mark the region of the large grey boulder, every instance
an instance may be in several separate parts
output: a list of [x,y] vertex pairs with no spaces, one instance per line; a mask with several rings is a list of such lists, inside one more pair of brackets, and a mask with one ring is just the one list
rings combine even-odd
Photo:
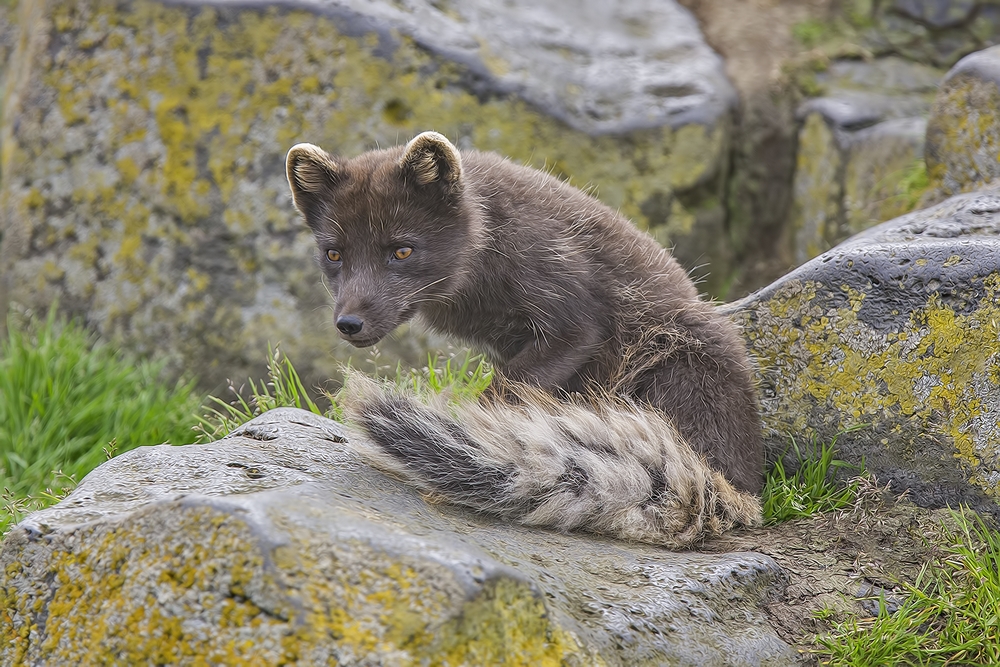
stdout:
[[[412,37],[419,45],[465,65],[482,80],[477,84],[482,95],[515,92],[545,112],[588,134],[619,133],[668,125],[678,127],[692,123],[713,125],[721,115],[731,112],[736,102],[735,91],[723,72],[722,61],[704,41],[695,18],[678,3],[638,0],[610,3],[599,0],[513,0],[499,4],[493,0],[467,0],[445,6],[433,0],[408,0],[396,3],[359,0],[300,0],[296,5],[365,25],[389,39],[392,29]],[[239,0],[222,0],[218,4],[248,4]],[[249,3],[267,7],[267,0]]]
[[[3,68],[4,105],[0,126],[0,313],[12,302],[44,311],[57,298],[62,309],[137,352],[167,356],[175,372],[196,369],[207,387],[260,374],[268,343],[279,343],[313,386],[338,375],[337,366],[355,351],[331,334],[329,299],[313,263],[314,243],[294,212],[284,176],[284,151],[301,140],[347,155],[404,141],[423,130],[438,129],[463,148],[492,150],[596,189],[598,196],[677,249],[692,267],[710,260],[718,287],[726,283],[728,249],[722,193],[727,175],[731,111],[737,104],[718,57],[705,45],[689,13],[672,1],[488,3],[314,1],[290,3],[212,1],[182,3],[52,0],[45,3],[23,2],[7,10],[0,28],[14,46]],[[380,355],[354,357],[354,366],[420,365],[443,341],[404,333],[379,345]]]
[[873,227],[803,265],[775,283],[727,308],[742,325],[751,349],[759,361],[761,401],[773,459],[783,454],[791,436],[801,442],[812,436],[828,441],[836,437],[840,454],[857,465],[864,461],[871,472],[909,494],[917,502],[933,506],[963,502],[996,514],[1000,488],[1000,243],[1000,189],[993,189],[952,197],[940,204]]
[[123,454],[92,472],[66,500],[23,521],[0,545],[0,582],[5,612],[0,615],[0,663],[58,665],[87,663],[194,664],[202,661],[361,665],[460,664],[673,665],[796,665],[796,653],[773,632],[762,607],[780,596],[787,578],[770,557],[752,553],[705,554],[684,553],[503,525],[449,506],[429,505],[408,488],[360,463],[338,424],[296,409],[277,409],[260,416],[221,441],[206,445],[145,447]]

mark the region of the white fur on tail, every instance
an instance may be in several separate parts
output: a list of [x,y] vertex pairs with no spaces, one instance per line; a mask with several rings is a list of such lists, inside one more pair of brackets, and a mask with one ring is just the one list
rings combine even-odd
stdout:
[[423,492],[447,498],[450,502],[533,526],[584,531],[675,548],[689,546],[703,538],[739,526],[755,526],[761,524],[761,507],[758,498],[736,490],[689,447],[663,416],[618,399],[602,397],[592,403],[562,402],[539,390],[524,386],[510,388],[515,403],[466,403],[458,406],[428,405],[355,373],[347,383],[345,408],[351,425],[357,430],[351,442],[372,465],[403,478]]

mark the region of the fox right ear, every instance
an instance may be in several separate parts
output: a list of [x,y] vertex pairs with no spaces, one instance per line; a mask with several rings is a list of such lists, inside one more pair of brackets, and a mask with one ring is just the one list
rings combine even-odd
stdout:
[[290,148],[286,160],[286,174],[295,206],[304,216],[310,203],[320,196],[340,179],[341,173],[340,168],[329,154],[317,146],[307,143],[300,143]]
[[447,138],[436,132],[428,131],[418,135],[407,144],[399,165],[410,172],[414,177],[417,185],[426,186],[432,183],[440,183],[450,190],[457,190],[460,186],[463,175],[460,152]]

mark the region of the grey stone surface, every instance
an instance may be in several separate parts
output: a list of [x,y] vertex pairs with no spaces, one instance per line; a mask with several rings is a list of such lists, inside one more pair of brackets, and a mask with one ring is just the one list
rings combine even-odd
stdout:
[[[500,4],[494,0],[372,2],[368,0],[296,0],[293,5],[346,17],[380,31],[398,30],[432,51],[465,64],[482,79],[483,93],[515,93],[577,129],[590,133],[618,133],[666,125],[675,127],[693,122],[714,125],[721,114],[731,113],[737,102],[736,93],[725,74],[721,58],[707,45],[691,12],[673,0],[624,0],[612,3],[601,0],[509,0]],[[219,0],[218,5],[268,5],[262,0]]]
[[1000,43],[1000,6],[993,0],[892,0],[867,4],[866,17],[870,27],[865,32],[868,38],[868,46],[877,52],[898,54],[909,59],[941,67],[949,67],[969,53]]
[[761,365],[760,391],[772,456],[781,456],[791,435],[798,440],[814,435],[827,440],[837,437],[838,451],[850,461],[893,483],[895,491],[908,490],[916,503],[932,506],[965,504],[996,514],[1000,488],[1000,267],[1000,192],[996,188],[953,197],[934,207],[916,211],[867,230],[796,269],[772,285],[730,306]]
[[197,656],[222,662],[246,658],[354,665],[445,663],[451,664],[684,665],[796,665],[796,655],[772,630],[760,606],[780,596],[787,578],[770,557],[752,553],[707,554],[683,553],[502,525],[451,507],[428,505],[411,490],[359,462],[337,424],[302,411],[281,408],[264,414],[223,440],[206,445],[143,447],[111,460],[94,471],[60,504],[27,517],[0,545],[0,590],[6,591],[7,613],[0,615],[0,661],[40,665],[110,661],[188,663]]
[[892,9],[904,16],[927,25],[933,28],[944,28],[958,26],[968,21],[977,5],[976,0],[892,0],[891,5]]

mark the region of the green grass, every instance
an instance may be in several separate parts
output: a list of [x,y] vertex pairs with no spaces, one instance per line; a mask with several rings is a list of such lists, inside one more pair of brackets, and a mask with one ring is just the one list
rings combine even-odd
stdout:
[[168,442],[185,445],[195,439],[196,415],[202,400],[190,380],[167,386],[161,379],[163,364],[138,359],[87,333],[80,325],[58,319],[53,308],[45,319],[33,322],[11,314],[8,318],[7,337],[0,340],[0,479],[4,508],[0,513],[0,531],[26,511],[51,503],[112,453],[144,445]]
[[978,515],[962,511],[954,513],[959,529],[946,535],[950,545],[942,559],[924,566],[914,585],[904,585],[906,599],[898,610],[890,614],[882,604],[878,616],[867,618],[853,616],[834,626],[829,634],[817,638],[817,653],[823,664],[858,667],[889,665],[1000,665],[1000,534],[988,527]]
[[[77,324],[62,322],[51,311],[45,320],[33,323],[11,316],[6,339],[0,340],[0,485],[0,533],[26,513],[57,501],[88,471],[116,453],[144,444],[216,439],[263,412],[279,406],[294,406],[336,418],[340,416],[335,394],[325,410],[311,398],[291,362],[276,350],[270,352],[267,380],[247,383],[247,396],[231,387],[236,397],[231,403],[213,397],[205,405],[190,381],[167,386],[161,380],[162,363],[139,360],[94,337]],[[853,616],[835,625],[830,633],[816,639],[816,656],[829,665],[969,665],[1000,664],[1000,534],[990,529],[978,516],[959,512],[955,519],[960,528],[948,534],[945,557],[924,567],[915,584],[902,586],[907,597],[900,609],[891,615],[884,606],[876,617]],[[763,495],[765,519],[770,524],[848,507],[857,499],[858,481],[838,482],[836,473],[849,465],[835,457],[836,439],[828,443],[790,444],[798,460],[796,473],[788,474],[780,461],[769,471]],[[405,372],[397,368],[395,383],[419,393],[446,392],[453,401],[473,399],[489,386],[493,369],[479,357],[468,355],[444,360],[430,359],[424,369]]]
[[[291,361],[275,348],[269,348],[267,382],[248,379],[249,399],[243,396],[243,392],[231,384],[229,390],[236,398],[228,402],[218,397],[210,396],[207,401],[207,414],[198,419],[199,442],[209,442],[222,438],[241,425],[266,411],[279,407],[293,407],[307,410],[319,415],[325,414],[309,395]],[[338,415],[335,406],[325,413]]]
[[[205,442],[215,440],[225,436],[241,425],[268,410],[278,407],[297,407],[340,421],[344,418],[337,399],[338,394],[325,394],[330,406],[324,410],[312,400],[290,360],[277,350],[270,350],[267,380],[263,382],[247,381],[248,397],[231,384],[229,392],[236,397],[229,402],[214,396],[208,398],[208,413],[199,420],[199,441]],[[397,365],[394,383],[418,394],[435,393],[447,393],[451,401],[474,399],[489,386],[493,375],[492,367],[480,356],[463,353],[459,356],[448,358],[443,361],[435,357],[429,358],[427,366],[421,369],[404,370]]]
[[461,356],[448,358],[442,363],[439,358],[431,357],[424,368],[404,371],[397,367],[396,380],[397,386],[407,388],[419,394],[430,392],[435,393],[447,393],[450,399],[457,402],[475,399],[484,392],[493,379],[493,367],[479,355],[463,354]]
[[774,524],[797,518],[802,518],[851,506],[857,497],[859,484],[856,479],[845,483],[838,481],[836,474],[840,469],[855,467],[858,476],[864,473],[864,468],[854,466],[835,458],[836,437],[830,443],[819,443],[814,439],[804,448],[800,448],[793,437],[791,445],[798,460],[797,470],[791,475],[786,472],[783,462],[780,458],[768,473],[762,493],[763,512],[765,524]]

